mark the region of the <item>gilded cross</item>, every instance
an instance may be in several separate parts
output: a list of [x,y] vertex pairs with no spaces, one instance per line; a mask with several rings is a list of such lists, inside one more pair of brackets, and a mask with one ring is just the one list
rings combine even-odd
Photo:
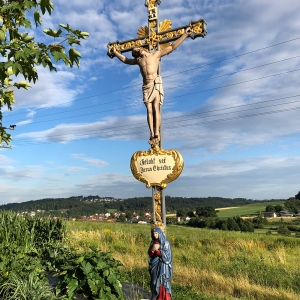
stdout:
[[108,49],[108,56],[112,58],[115,57],[111,50],[114,48],[121,53],[131,51],[135,47],[148,47],[149,50],[162,50],[171,44],[169,43],[177,39],[185,32],[189,26],[193,33],[189,36],[193,39],[197,37],[203,37],[207,34],[206,27],[206,23],[202,18],[197,21],[192,21],[188,24],[183,26],[172,29],[172,24],[170,20],[165,20],[159,24],[158,17],[158,7],[162,0],[146,0],[145,5],[148,10],[148,26],[143,26],[139,28],[137,33],[138,37],[136,38],[120,42],[118,40],[114,42],[108,43],[107,47]]

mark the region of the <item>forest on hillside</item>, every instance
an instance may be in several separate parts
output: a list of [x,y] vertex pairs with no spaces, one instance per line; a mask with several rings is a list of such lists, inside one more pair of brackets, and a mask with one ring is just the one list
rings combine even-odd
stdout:
[[[0,209],[5,210],[10,210],[21,213],[23,212],[40,211],[45,215],[74,217],[87,216],[104,213],[110,210],[114,210],[122,212],[139,212],[152,211],[152,197],[139,197],[124,199],[116,199],[112,197],[100,197],[96,195],[87,197],[79,196],[74,196],[67,198],[49,198],[19,203],[12,203],[0,206]],[[249,204],[254,203],[258,200],[251,200],[244,198],[235,198],[209,197],[196,197],[190,198],[165,196],[166,202],[167,212],[173,213],[182,208],[193,210],[200,206],[206,206],[208,205],[217,208],[246,205]],[[266,202],[271,200],[261,200]],[[284,199],[276,199],[280,201]]]

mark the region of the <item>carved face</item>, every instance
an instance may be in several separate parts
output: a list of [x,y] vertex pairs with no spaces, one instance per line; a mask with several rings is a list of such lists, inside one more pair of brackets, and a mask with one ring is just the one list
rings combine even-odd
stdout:
[[152,240],[158,240],[159,236],[159,233],[157,231],[153,231],[152,229],[151,233],[152,237]]
[[144,56],[144,54],[146,54],[150,52],[146,49],[142,47],[135,47],[135,49],[134,47],[132,51],[132,55],[135,59],[136,58]]

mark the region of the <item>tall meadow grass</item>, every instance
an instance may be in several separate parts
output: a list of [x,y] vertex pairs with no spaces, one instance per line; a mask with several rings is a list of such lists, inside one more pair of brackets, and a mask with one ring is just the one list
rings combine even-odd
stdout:
[[[289,237],[262,235],[251,233],[232,232],[202,229],[179,226],[168,226],[167,231],[167,237],[172,246],[174,271],[172,284],[175,288],[173,299],[178,300],[190,299],[183,296],[180,291],[190,287],[197,299],[218,299],[295,300],[300,299],[300,281],[299,262],[300,239]],[[123,265],[123,271],[129,280],[149,290],[149,282],[147,252],[151,237],[150,236],[150,225],[141,225],[117,223],[67,222],[67,238],[69,243],[80,251],[87,251],[91,245],[96,247],[100,250],[111,252],[114,258],[121,261]]]

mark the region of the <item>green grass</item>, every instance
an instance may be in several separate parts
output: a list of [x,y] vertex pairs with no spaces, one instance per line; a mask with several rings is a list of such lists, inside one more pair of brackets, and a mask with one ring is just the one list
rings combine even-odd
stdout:
[[265,211],[266,206],[269,205],[283,205],[285,201],[279,201],[261,202],[260,204],[259,200],[257,203],[251,204],[246,205],[234,208],[225,209],[221,210],[217,213],[217,216],[221,218],[226,218],[236,216],[248,216],[257,215],[261,212]]
[[[233,299],[254,300],[293,300],[300,299],[300,288],[299,284],[300,278],[298,265],[300,246],[300,239],[286,236],[235,232],[202,229],[179,226],[167,226],[167,237],[172,246],[173,254],[174,275],[172,283],[174,300],[204,299],[209,300]],[[112,223],[68,222],[68,236],[71,243],[79,248],[79,251],[85,251],[91,244],[102,250],[111,252],[115,258],[123,263],[122,271],[127,282],[135,283],[149,290],[149,280],[147,256],[147,251],[150,241],[150,226],[146,225]]]

